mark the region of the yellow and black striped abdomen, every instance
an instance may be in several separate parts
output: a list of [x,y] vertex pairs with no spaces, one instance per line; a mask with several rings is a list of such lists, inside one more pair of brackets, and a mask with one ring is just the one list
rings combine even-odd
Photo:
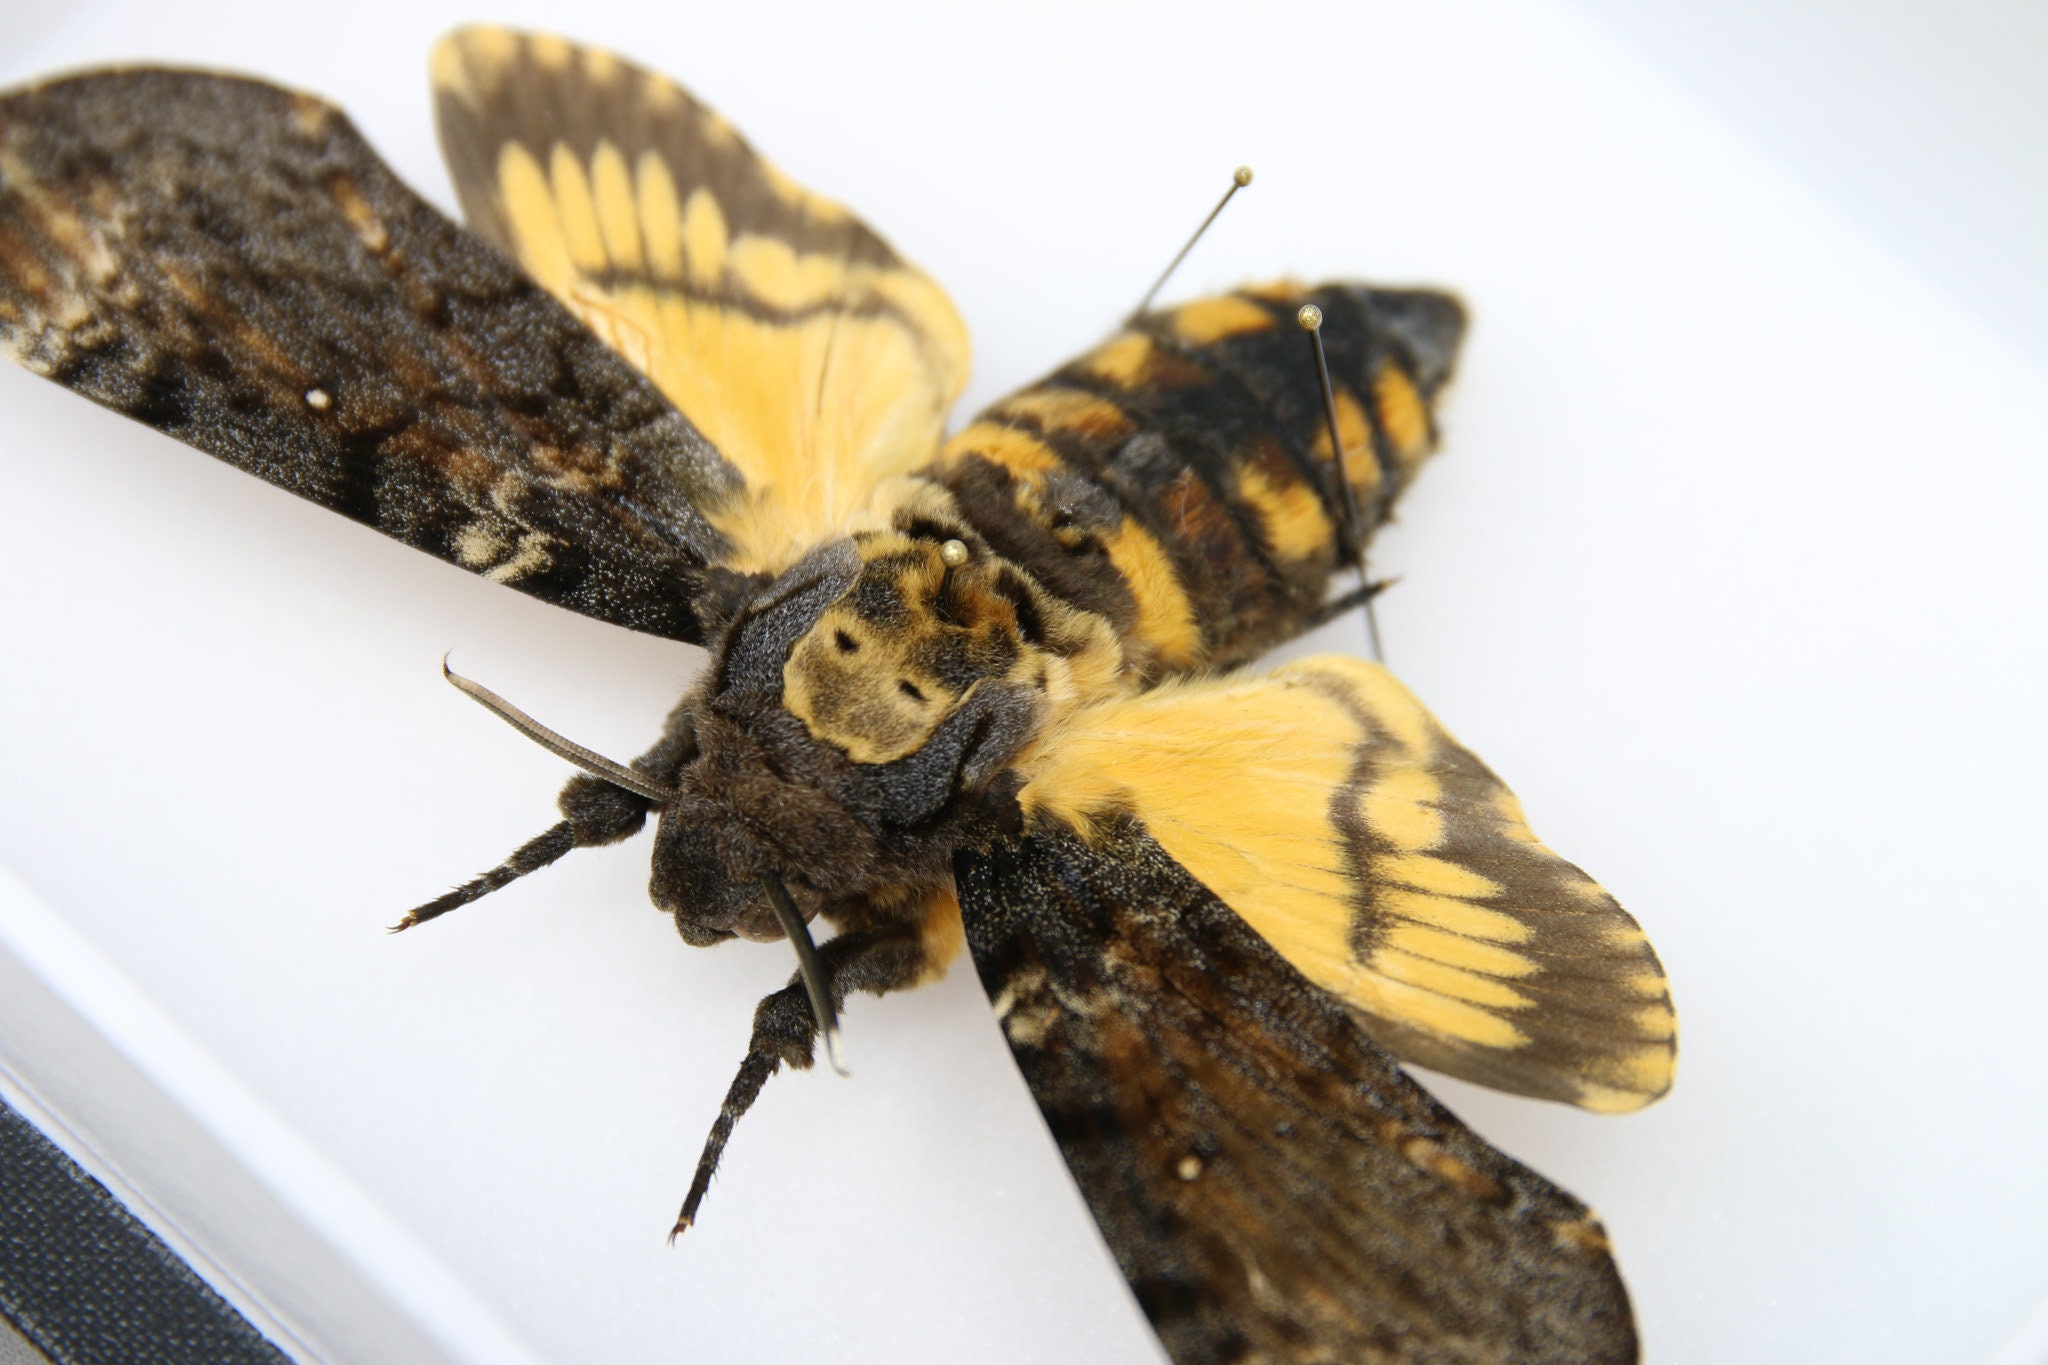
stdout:
[[1096,350],[992,407],[945,445],[939,475],[989,544],[1074,605],[1110,618],[1147,675],[1242,664],[1301,631],[1324,601],[1333,570],[1348,561],[1351,536],[1311,346],[1295,319],[1304,303],[1320,307],[1349,479],[1363,539],[1378,525],[1436,442],[1430,405],[1449,377],[1465,316],[1455,298],[1436,292],[1286,284],[1241,291],[1138,317]]

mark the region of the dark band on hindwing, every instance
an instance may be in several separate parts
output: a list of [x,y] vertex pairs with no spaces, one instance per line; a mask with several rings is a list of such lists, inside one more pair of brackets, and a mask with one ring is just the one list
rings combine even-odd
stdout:
[[711,187],[732,235],[771,234],[800,252],[831,254],[857,264],[894,268],[900,259],[875,232],[834,204],[809,195],[771,169],[729,122],[662,77],[606,52],[542,35],[477,28],[459,31],[436,57],[437,118],[466,219],[482,235],[511,252],[518,237],[501,204],[486,189],[497,180],[500,156],[507,141],[521,144],[545,165],[558,145],[586,166],[608,142],[632,165],[650,150],[667,156],[677,185]]

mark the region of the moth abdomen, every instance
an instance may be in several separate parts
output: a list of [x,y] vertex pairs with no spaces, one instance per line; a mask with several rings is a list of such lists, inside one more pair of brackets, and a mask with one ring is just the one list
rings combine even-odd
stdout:
[[[1070,604],[1111,619],[1149,676],[1243,663],[1304,629],[1327,595],[1331,575],[1384,519],[1437,440],[1431,404],[1449,377],[1465,318],[1453,297],[1435,292],[1283,284],[1240,291],[1140,316],[1092,352],[990,409],[950,441],[941,455],[939,476],[988,542]],[[1323,310],[1343,451],[1342,476],[1349,481],[1360,524],[1350,526],[1312,352],[1292,319],[1310,301]]]

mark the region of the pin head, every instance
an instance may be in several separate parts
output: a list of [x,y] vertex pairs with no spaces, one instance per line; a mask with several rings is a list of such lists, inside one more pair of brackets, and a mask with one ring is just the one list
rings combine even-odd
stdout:
[[1236,186],[1241,187],[1248,186],[1253,178],[1253,170],[1248,166],[1240,166],[1234,171],[1233,179]]
[[1323,320],[1323,314],[1319,307],[1313,304],[1308,304],[1301,307],[1297,314],[1298,325],[1305,330],[1312,332],[1319,330]]
[[943,564],[949,568],[956,568],[965,564],[970,559],[970,551],[963,541],[956,539],[949,539],[940,546],[940,557]]

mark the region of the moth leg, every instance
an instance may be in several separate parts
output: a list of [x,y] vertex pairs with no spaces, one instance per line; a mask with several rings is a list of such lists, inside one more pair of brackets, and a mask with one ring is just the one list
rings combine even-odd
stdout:
[[[692,1225],[733,1129],[783,1063],[802,1070],[813,1066],[819,1027],[800,977],[763,999],[757,1007],[749,1047],[713,1125],[687,1195],[671,1233],[671,1240]],[[841,933],[818,948],[818,957],[835,1010],[843,1008],[845,997],[854,990],[880,995],[921,984],[952,955],[944,946],[948,935],[930,933],[930,917],[957,915],[949,903],[931,909],[925,920],[900,920]],[[956,928],[950,942],[958,944]]]
[[468,904],[554,862],[574,849],[615,843],[639,832],[651,804],[644,798],[591,776],[579,774],[567,783],[557,801],[566,818],[523,845],[498,866],[431,901],[408,912],[393,929],[404,930]]
[[[466,905],[556,861],[574,849],[617,843],[641,831],[652,804],[647,798],[588,774],[578,773],[565,784],[556,803],[564,819],[520,847],[500,865],[406,914],[393,931],[406,929]],[[681,705],[670,714],[661,739],[630,766],[665,786],[673,786],[682,769],[696,754],[695,738]]]
[[1371,604],[1384,592],[1395,585],[1399,578],[1374,580],[1353,588],[1319,607],[1307,617],[1299,633],[1305,633],[1337,619],[1357,607]]

